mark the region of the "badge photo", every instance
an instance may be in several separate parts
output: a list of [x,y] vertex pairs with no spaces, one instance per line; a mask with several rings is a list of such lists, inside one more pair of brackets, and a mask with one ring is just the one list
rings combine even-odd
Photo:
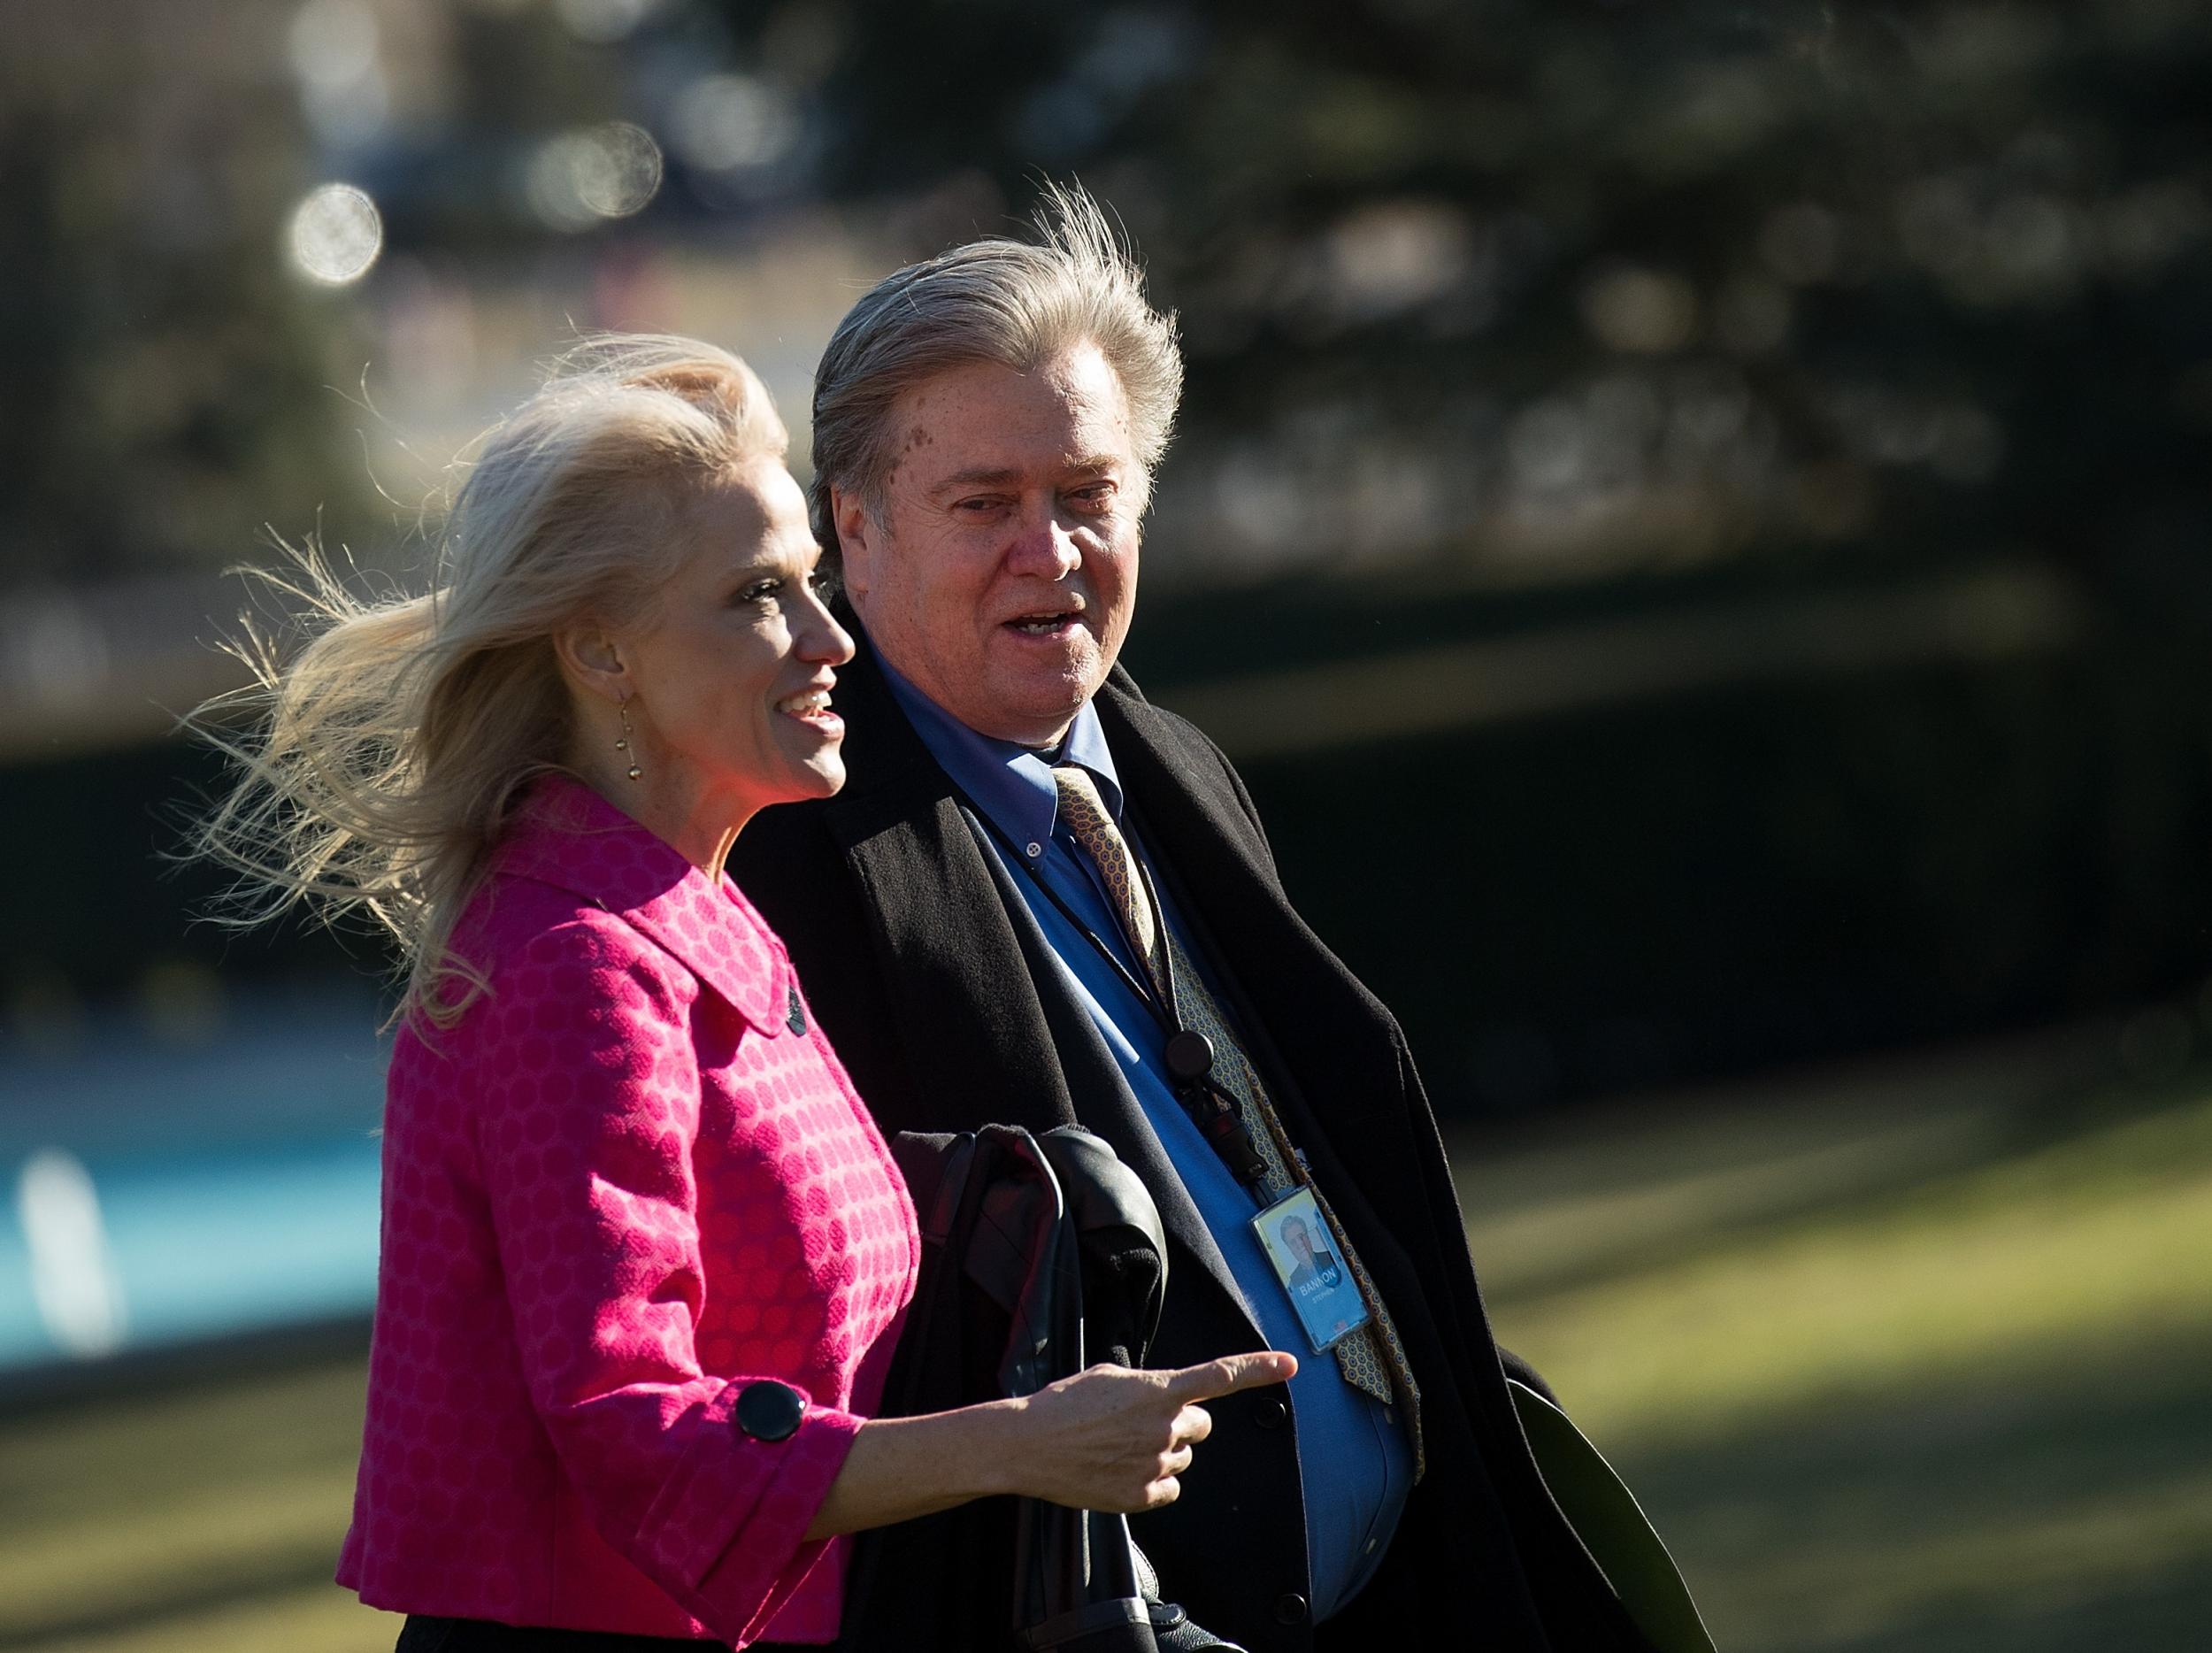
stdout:
[[1317,1353],[1326,1350],[1368,1322],[1368,1311],[1335,1234],[1322,1214],[1311,1189],[1302,1187],[1259,1213],[1251,1223]]

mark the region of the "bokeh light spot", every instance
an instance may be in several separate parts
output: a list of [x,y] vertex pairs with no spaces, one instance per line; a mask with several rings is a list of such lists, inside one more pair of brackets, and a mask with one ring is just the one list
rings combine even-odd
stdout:
[[319,187],[302,200],[292,214],[288,233],[288,250],[296,267],[311,279],[326,285],[344,285],[358,280],[375,262],[383,246],[381,217],[370,196],[354,186],[332,182]]
[[33,1298],[49,1336],[65,1352],[85,1358],[110,1354],[121,1346],[127,1332],[127,1315],[98,1198],[92,1180],[81,1161],[65,1149],[49,1147],[34,1151],[23,1164],[17,1180],[16,1214],[27,1248]]
[[663,178],[663,157],[657,143],[642,127],[618,121],[595,130],[577,152],[577,191],[588,208],[606,219],[629,216],[641,210],[657,194]]
[[596,221],[634,215],[654,198],[664,178],[662,150],[649,134],[630,122],[615,122],[557,135],[541,146],[530,165],[526,188],[533,208],[550,227],[571,232],[588,227]]
[[749,76],[726,73],[703,76],[687,88],[677,101],[672,117],[672,146],[688,165],[714,173],[772,165],[787,153],[796,135],[796,121],[787,98],[772,86]]

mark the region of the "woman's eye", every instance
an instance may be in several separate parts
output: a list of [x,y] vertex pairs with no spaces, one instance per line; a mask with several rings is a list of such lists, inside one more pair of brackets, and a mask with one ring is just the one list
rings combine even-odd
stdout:
[[736,595],[738,604],[754,604],[772,598],[780,591],[782,581],[769,579],[741,588]]

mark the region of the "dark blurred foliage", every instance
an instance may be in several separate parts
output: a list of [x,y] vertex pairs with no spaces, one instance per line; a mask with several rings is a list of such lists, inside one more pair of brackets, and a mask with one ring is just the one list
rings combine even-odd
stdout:
[[[50,52],[51,91],[0,105],[9,274],[0,320],[18,378],[0,399],[11,576],[238,554],[242,523],[301,524],[353,482],[330,467],[337,383],[365,349],[279,282],[272,215],[319,176],[358,181],[382,205],[392,253],[445,266],[772,233],[827,201],[909,257],[1020,224],[1041,178],[1079,177],[1121,214],[1184,328],[1191,367],[1182,430],[1162,481],[1133,666],[1164,699],[1239,674],[1367,657],[1463,641],[1592,637],[1624,617],[1694,619],[1671,684],[1394,738],[1386,694],[1360,742],[1263,741],[1248,769],[1302,904],[1403,1015],[1445,1100],[1497,1108],[2131,1006],[2193,987],[2212,955],[2212,0],[1860,7],[1409,0],[1205,6],[601,0],[388,4],[440,82],[378,123],[293,112],[265,74],[166,125],[153,50]],[[618,118],[661,140],[667,180],[638,219],[587,228],[551,221],[530,180],[560,131]],[[1991,573],[2037,592],[2058,618],[2024,644],[2001,604],[1962,611],[1930,647],[1891,648],[1879,603]],[[1764,636],[1771,604],[1835,596],[1873,603],[1832,642]],[[131,157],[154,145],[204,181],[188,211],[134,194]],[[113,962],[90,932],[50,944],[88,983]],[[282,32],[295,9],[246,5],[236,39]],[[1732,650],[1757,670],[1699,670]]]
[[42,4],[10,7],[0,65],[0,589],[233,560],[250,550],[264,522],[299,531],[326,502],[357,496],[362,484],[332,461],[342,449],[328,319],[285,278],[277,253],[282,212],[309,178],[302,122],[288,87],[262,68],[287,9],[261,0],[195,11],[184,20],[160,0],[118,0],[90,19],[83,8]]
[[1168,554],[1314,575],[1239,600],[1152,601],[1131,657],[1155,688],[1296,660],[1814,589],[1881,590],[1990,565],[2048,573],[2072,604],[2073,641],[2048,654],[1768,680],[1398,742],[1386,700],[1363,746],[1248,764],[1295,889],[1314,919],[1402,1011],[1448,1099],[1503,1107],[2138,1003],[2198,978],[2212,955],[2212,6],[2180,0],[2095,6],[1602,5],[1383,0],[1322,6],[858,8],[829,81],[822,176],[836,190],[910,194],[915,251],[1007,223],[1043,173],[1081,176],[1121,211],[1183,323],[1192,365],[1183,434],[1163,487],[1156,538]]
[[1157,292],[1181,309],[1193,365],[1182,469],[1232,476],[1321,564],[1372,545],[1376,527],[1347,521],[1347,500],[1384,495],[1384,532],[1498,562],[1519,550],[1611,567],[1834,545],[1891,567],[1998,548],[2061,557],[2132,627],[2201,641],[2212,619],[2206,445],[2212,434],[2212,7],[2185,0],[2078,7],[1512,4],[1508,0],[1374,0],[1329,5],[865,7],[826,96],[837,105],[824,175],[840,189],[941,189],[951,220],[971,196],[1021,204],[1034,171],[1081,174],[1117,205],[1148,251]]
[[638,226],[673,234],[758,223],[824,193],[895,227],[911,252],[1017,224],[1040,176],[1080,176],[1123,215],[1183,324],[1193,365],[1184,439],[1161,503],[1164,535],[1198,542],[1212,573],[1426,553],[1535,581],[1830,546],[1890,567],[1991,548],[2063,557],[2096,594],[2153,630],[2189,633],[2212,613],[2203,450],[2212,430],[2211,4],[2205,0],[1870,7],[1391,0],[1325,5],[718,4],[713,0],[396,0],[377,6],[387,53],[434,64],[365,126],[286,83],[304,7],[128,4],[96,35],[42,0],[23,9],[0,110],[11,386],[1,402],[14,569],[116,566],[172,547],[234,556],[239,518],[296,522],[333,489],[336,397],[366,354],[284,279],[272,251],[284,207],[319,173],[358,181],[383,205],[393,250],[446,260],[547,245],[527,182],[533,152],[561,129],[620,116],[654,131],[668,151],[669,183]]

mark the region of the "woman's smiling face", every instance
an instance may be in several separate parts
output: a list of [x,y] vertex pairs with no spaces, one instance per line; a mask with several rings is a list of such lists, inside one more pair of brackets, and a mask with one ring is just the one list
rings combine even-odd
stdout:
[[657,793],[668,788],[729,803],[740,820],[768,804],[830,796],[843,783],[842,722],[828,706],[836,668],[852,657],[853,642],[826,609],[813,572],[818,555],[799,487],[779,461],[764,457],[695,489],[676,508],[671,528],[690,549],[636,625],[609,634],[629,676],[634,758]]

